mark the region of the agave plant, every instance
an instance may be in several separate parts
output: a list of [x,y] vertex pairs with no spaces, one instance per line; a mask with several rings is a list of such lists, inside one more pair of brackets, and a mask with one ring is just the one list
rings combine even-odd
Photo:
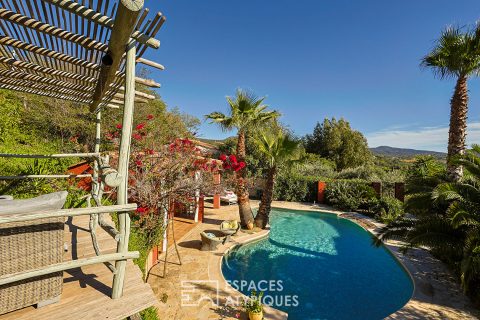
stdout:
[[438,172],[425,175],[424,180],[425,184],[412,187],[417,192],[413,194],[415,200],[410,202],[408,208],[413,209],[418,208],[415,216],[403,217],[391,223],[382,230],[379,238],[375,241],[377,245],[388,239],[400,239],[406,241],[405,250],[411,247],[426,247],[430,249],[437,255],[448,262],[453,263],[458,268],[464,290],[475,295],[479,295],[480,273],[480,145],[475,145],[463,155],[454,158],[455,165],[461,165],[465,169],[466,175],[458,182],[441,182],[432,189],[431,182],[438,178]]

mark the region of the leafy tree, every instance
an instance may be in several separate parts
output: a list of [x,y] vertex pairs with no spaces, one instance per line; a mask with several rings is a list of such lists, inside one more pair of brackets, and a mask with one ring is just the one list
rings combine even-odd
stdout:
[[[246,161],[246,136],[253,130],[280,116],[277,111],[266,111],[267,106],[263,104],[264,98],[259,98],[250,92],[238,89],[234,98],[226,97],[230,108],[229,116],[220,112],[213,112],[205,117],[220,125],[222,129],[229,131],[233,129],[237,129],[237,146],[236,148],[238,161]],[[248,226],[253,220],[253,214],[250,206],[248,189],[246,181],[246,170],[241,170],[236,173],[237,183],[236,192],[238,199],[239,213],[242,226]]]
[[[467,173],[459,182],[445,182],[442,169],[427,158],[421,159],[414,168],[412,173],[408,178],[410,197],[407,203],[408,209],[415,213],[415,217],[406,216],[394,221],[382,230],[376,244],[388,239],[401,239],[407,242],[405,248],[422,246],[430,248],[435,254],[455,267],[459,274],[465,291],[480,301],[480,160],[480,145],[475,145],[466,154],[457,156],[451,160],[455,166],[461,165],[465,168]],[[416,184],[415,188],[412,184]]]
[[337,120],[334,118],[330,119],[326,119],[321,123],[317,123],[312,134],[306,134],[304,141],[307,152],[319,154],[319,155],[335,162],[337,170],[342,170],[346,168],[351,168],[363,165],[371,161],[372,156],[365,138],[359,131],[353,130],[350,126],[349,122],[343,119]]
[[464,33],[460,28],[450,27],[443,31],[433,50],[422,59],[421,66],[433,69],[434,74],[442,79],[447,78],[456,78],[456,83],[454,93],[451,99],[450,125],[449,129],[448,150],[447,160],[448,162],[448,175],[450,180],[455,181],[459,181],[462,175],[462,167],[455,164],[452,160],[454,156],[464,153],[467,126],[468,96],[467,81],[469,77],[477,75],[480,69],[480,26],[474,31],[468,30]]
[[276,174],[278,165],[287,164],[289,165],[301,159],[304,151],[300,141],[294,139],[289,135],[284,133],[281,129],[277,130],[262,131],[258,133],[258,135],[255,141],[258,146],[259,151],[264,155],[268,163],[266,185],[262,195],[261,201],[257,215],[255,218],[255,225],[260,228],[264,229],[268,223],[273,195]]

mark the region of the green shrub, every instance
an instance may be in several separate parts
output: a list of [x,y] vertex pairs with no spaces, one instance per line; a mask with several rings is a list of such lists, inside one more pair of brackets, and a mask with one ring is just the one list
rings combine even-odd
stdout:
[[140,312],[140,313],[142,320],[159,320],[158,314],[157,313],[157,309],[154,307],[150,307],[146,309]]
[[400,216],[404,215],[403,203],[397,199],[389,196],[385,196],[379,199],[375,199],[371,202],[369,207],[369,211],[374,214],[375,219],[387,224],[391,222]]
[[376,197],[375,191],[373,189],[366,181],[360,180],[338,180],[327,183],[325,194],[327,203],[339,209],[344,210],[354,211],[360,208],[366,208],[371,200]]
[[274,200],[288,201],[307,202],[312,202],[316,200],[317,194],[317,187],[318,181],[323,179],[321,177],[309,176],[288,175],[284,175],[277,178],[274,190]]

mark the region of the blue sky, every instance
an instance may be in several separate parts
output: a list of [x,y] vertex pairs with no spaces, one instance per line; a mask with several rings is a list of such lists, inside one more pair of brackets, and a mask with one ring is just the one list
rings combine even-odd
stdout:
[[[330,0],[247,0],[239,1],[217,0],[145,0],[146,6],[164,13],[167,20],[158,35],[162,45],[159,50],[149,50],[145,56],[166,65],[166,71],[155,71],[151,76],[163,85],[159,92],[168,105],[201,118],[211,111],[227,111],[225,96],[233,95],[237,87],[252,89],[259,96],[267,96],[266,103],[283,114],[282,121],[300,135],[311,132],[317,121],[321,121],[326,117],[345,117],[358,130],[365,134],[371,146],[385,145],[440,150],[444,150],[448,136],[449,102],[455,81],[435,79],[430,71],[420,69],[419,61],[432,47],[441,30],[448,25],[473,25],[480,17],[480,1],[422,0],[389,1],[381,0],[362,1]],[[473,79],[469,82],[470,100],[468,143],[480,142],[480,80]],[[221,132],[215,125],[203,123],[198,136],[208,138],[221,138],[234,134]]]

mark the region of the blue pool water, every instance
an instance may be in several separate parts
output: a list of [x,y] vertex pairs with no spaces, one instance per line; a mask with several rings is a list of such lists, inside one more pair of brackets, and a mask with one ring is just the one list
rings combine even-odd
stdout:
[[[335,214],[277,209],[271,209],[271,231],[268,238],[234,248],[223,260],[222,270],[225,278],[247,296],[254,287],[262,290],[266,289],[264,302],[288,313],[288,319],[340,319],[370,320],[381,319],[401,308],[409,299],[413,291],[413,285],[409,276],[398,262],[385,247],[374,247],[369,233],[351,221],[339,218]],[[243,284],[239,281],[233,280],[247,280]]]

